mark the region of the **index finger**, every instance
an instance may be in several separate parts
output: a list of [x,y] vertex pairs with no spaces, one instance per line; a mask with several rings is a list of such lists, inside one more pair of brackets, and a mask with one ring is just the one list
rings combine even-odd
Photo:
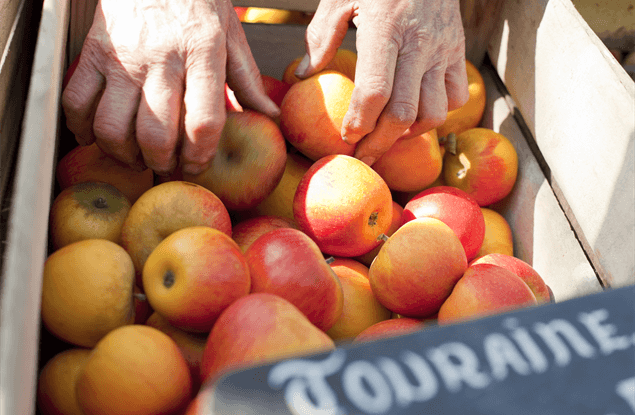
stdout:
[[367,19],[359,24],[356,37],[357,61],[355,76],[355,84],[348,110],[343,120],[342,127],[342,139],[351,144],[357,143],[367,134],[374,130],[378,120],[392,93],[396,63],[400,45],[390,36],[388,27],[382,23],[374,26],[370,26]]

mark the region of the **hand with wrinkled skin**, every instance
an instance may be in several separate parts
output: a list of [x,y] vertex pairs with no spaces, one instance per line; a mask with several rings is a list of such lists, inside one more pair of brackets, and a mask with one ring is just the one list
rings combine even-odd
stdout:
[[371,166],[398,138],[425,132],[442,124],[448,112],[465,104],[468,98],[464,35],[458,0],[321,0],[306,33],[307,54],[295,73],[298,77],[305,78],[319,71],[333,58],[345,35],[351,20],[356,26],[356,47],[358,56],[355,77],[355,86],[348,111],[343,121],[342,136],[345,141],[358,144],[355,156]]
[[103,151],[139,169],[147,167],[162,175],[171,173],[180,162],[184,172],[194,174],[202,173],[215,152],[226,117],[224,94],[225,80],[235,92],[242,104],[275,118],[280,110],[265,94],[259,71],[254,61],[239,20],[229,0],[100,0],[89,32],[82,48],[79,63],[61,98],[68,125],[80,144],[87,145],[95,142]]

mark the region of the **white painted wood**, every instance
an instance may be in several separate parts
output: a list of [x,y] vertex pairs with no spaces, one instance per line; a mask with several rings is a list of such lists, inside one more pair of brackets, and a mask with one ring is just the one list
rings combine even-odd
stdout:
[[2,272],[2,281],[0,323],[0,414],[35,414],[35,393],[36,387],[40,321],[41,283],[43,266],[47,253],[47,240],[48,220],[52,191],[55,151],[59,120],[58,116],[63,63],[66,42],[69,2],[60,0],[44,0],[23,127],[22,141],[19,148],[17,171],[8,229],[7,244]]
[[532,265],[551,288],[557,301],[566,300],[602,291],[602,286],[573,231],[531,149],[523,132],[515,118],[507,99],[497,88],[495,80],[497,76],[490,67],[480,67],[488,92],[486,108],[481,125],[499,132],[509,139],[518,153],[519,171],[516,184],[509,196],[492,207],[505,217],[513,230],[514,244],[514,255]]
[[551,184],[595,269],[607,284],[616,287],[635,283],[635,178],[634,174],[635,106],[635,83],[610,55],[608,51],[568,0],[539,0],[528,2],[505,2],[502,12],[503,24],[493,36],[489,49],[490,56],[528,125],[549,168]]

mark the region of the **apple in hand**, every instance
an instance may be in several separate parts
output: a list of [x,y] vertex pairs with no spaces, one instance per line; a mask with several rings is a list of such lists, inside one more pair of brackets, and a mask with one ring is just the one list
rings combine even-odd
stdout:
[[277,359],[288,358],[304,354],[323,352],[336,348],[333,340],[321,330],[312,324],[300,310],[288,301],[276,295],[267,293],[253,293],[234,302],[223,312],[210,332],[203,354],[201,370],[203,383],[212,382],[223,374],[246,366],[267,363]]
[[203,333],[210,331],[215,321],[223,310],[234,301],[250,292],[250,281],[249,268],[242,252],[236,243],[225,233],[207,226],[192,226],[175,231],[160,242],[148,257],[143,268],[143,287],[149,302],[153,309],[175,326],[186,331]]
[[229,213],[219,198],[209,190],[196,184],[183,181],[170,181],[155,186],[144,193],[131,207],[122,227],[121,244],[130,255],[133,261],[137,275],[137,285],[142,286],[141,276],[146,259],[155,248],[165,237],[178,230],[187,227],[200,225],[207,226],[217,229],[231,237],[232,231],[232,225]]
[[272,230],[280,228],[297,228],[294,221],[285,217],[264,215],[263,215],[245,219],[240,221],[233,226],[232,235],[232,239],[236,242],[243,252],[259,237]]
[[50,232],[53,249],[56,250],[71,243],[86,239],[106,239],[119,244],[122,227],[131,205],[128,199],[116,188],[108,183],[98,182],[83,182],[71,186],[60,192],[51,205],[50,216]]
[[552,295],[549,288],[538,272],[532,266],[520,259],[510,255],[495,253],[491,253],[475,260],[470,265],[480,264],[484,263],[496,265],[506,269],[512,272],[522,279],[529,287],[532,291],[537,299],[538,303],[552,302]]
[[293,201],[293,211],[298,227],[315,241],[323,253],[335,256],[353,257],[365,254],[380,244],[380,237],[387,232],[391,224],[393,207],[391,191],[382,178],[368,165],[353,157],[339,154],[322,157],[312,165],[299,182]]
[[404,223],[416,218],[429,217],[438,219],[445,223],[455,232],[464,248],[468,261],[472,260],[478,252],[483,242],[485,233],[485,222],[483,214],[478,203],[462,190],[449,186],[439,186],[424,190],[411,199],[404,207],[402,218]]
[[329,329],[341,315],[343,304],[343,293],[339,279],[326,261],[315,242],[302,232],[292,228],[280,228],[266,233],[254,241],[245,252],[252,283],[251,293],[265,292],[278,295],[294,304],[315,326],[325,331]]
[[255,111],[245,110],[241,112],[229,112],[227,117],[216,153],[205,171],[197,175],[183,174],[184,180],[196,183],[208,189],[218,196],[228,210],[244,210],[255,206],[267,197],[279,183],[284,172],[287,154],[286,143],[276,123],[266,115]]
[[450,295],[439,309],[438,318],[438,324],[445,324],[477,318],[509,311],[514,309],[532,306],[537,304],[536,298],[529,286],[519,277],[511,271],[493,264],[482,263],[471,265],[456,284]]
[[151,169],[139,171],[103,152],[94,142],[93,144],[86,146],[77,146],[61,158],[56,167],[56,179],[62,190],[74,184],[82,182],[105,182],[111,184],[120,191],[133,203],[146,191],[154,185],[154,175]]
[[467,260],[462,246],[458,238],[449,226],[437,219],[424,217],[412,220],[404,224],[390,237],[384,243],[369,269],[369,278],[373,291],[381,303],[393,312],[408,317],[421,318],[430,316],[437,312],[467,268]]

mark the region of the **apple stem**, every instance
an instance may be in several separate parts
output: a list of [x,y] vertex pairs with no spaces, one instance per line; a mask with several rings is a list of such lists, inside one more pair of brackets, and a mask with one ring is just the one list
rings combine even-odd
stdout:
[[108,205],[105,199],[101,197],[98,197],[93,203],[94,206],[99,209],[103,209],[108,207]]
[[441,145],[445,146],[446,150],[450,153],[454,155],[456,154],[456,147],[457,143],[456,138],[456,134],[454,133],[450,133],[446,136],[443,136],[438,138],[438,142],[440,146]]
[[388,241],[389,237],[385,234],[384,233],[380,234],[377,238],[377,240],[380,240],[385,242]]
[[326,263],[329,264],[333,263],[335,260],[336,259],[332,256],[327,258],[326,259]]
[[137,292],[133,294],[134,298],[135,298],[140,301],[147,301],[147,297],[146,295],[142,293]]

